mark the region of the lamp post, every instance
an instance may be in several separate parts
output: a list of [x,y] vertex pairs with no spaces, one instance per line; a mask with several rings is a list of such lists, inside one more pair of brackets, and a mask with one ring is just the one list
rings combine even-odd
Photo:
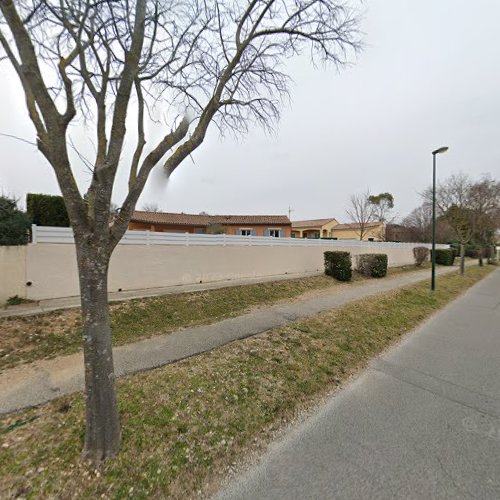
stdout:
[[436,227],[436,155],[438,154],[445,153],[448,149],[448,147],[442,147],[432,152],[433,158],[433,177],[432,200],[432,257],[431,286],[431,290],[434,291],[435,289],[435,261]]

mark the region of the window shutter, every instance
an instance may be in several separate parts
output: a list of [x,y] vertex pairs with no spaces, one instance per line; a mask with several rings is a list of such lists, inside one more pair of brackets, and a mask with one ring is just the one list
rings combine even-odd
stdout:
[[269,229],[265,229],[264,232],[264,236],[270,236],[270,231]]
[[254,236],[258,235],[257,234],[257,230],[256,229],[252,229],[251,231],[251,235]]
[[283,229],[281,229],[279,233],[280,234],[280,238],[284,238],[285,236],[285,230]]

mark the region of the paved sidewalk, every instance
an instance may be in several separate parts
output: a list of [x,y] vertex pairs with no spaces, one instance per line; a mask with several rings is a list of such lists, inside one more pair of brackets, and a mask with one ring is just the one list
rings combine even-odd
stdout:
[[[154,368],[214,349],[230,342],[260,333],[275,327],[287,324],[301,318],[313,315],[371,295],[396,289],[429,278],[429,270],[399,275],[395,277],[355,284],[345,289],[333,291],[315,298],[262,308],[235,318],[227,319],[212,325],[190,328],[164,335],[156,336],[134,343],[113,348],[116,375],[120,376]],[[84,386],[83,357],[80,353],[39,361],[7,370],[0,374],[0,414],[7,413],[30,406],[38,405],[66,394],[82,390]],[[439,268],[438,275],[456,271],[456,268]]]
[[216,496],[217,500],[262,499],[447,499],[500,499],[500,269],[479,283],[427,322],[398,345],[372,362],[370,367],[357,380],[333,397],[313,416],[294,428],[271,447],[258,464],[242,475],[235,478]]
[[[242,278],[195,284],[179,285],[175,285],[164,287],[134,290],[130,290],[119,292],[109,292],[108,297],[110,302],[116,302],[140,298],[209,290],[238,286],[279,281],[290,280],[322,275],[323,272],[314,272],[279,275],[251,278]],[[15,306],[10,306],[5,309],[0,309],[0,318],[4,317],[19,316],[29,316],[39,314],[56,310],[80,307],[80,296],[73,296],[61,298],[46,299],[31,303]]]

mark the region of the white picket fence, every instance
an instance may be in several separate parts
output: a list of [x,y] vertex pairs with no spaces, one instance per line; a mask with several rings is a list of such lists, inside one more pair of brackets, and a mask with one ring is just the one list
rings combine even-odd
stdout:
[[[124,245],[166,245],[189,246],[277,246],[310,247],[318,246],[327,247],[376,247],[381,249],[400,248],[412,248],[416,246],[423,246],[431,248],[431,244],[413,243],[378,242],[352,240],[339,240],[292,238],[280,238],[264,236],[246,236],[221,234],[217,235],[185,233],[153,232],[149,231],[127,230],[120,243]],[[74,240],[71,228],[51,227],[32,225],[32,244],[45,243],[72,244]],[[438,244],[435,248],[448,248],[448,245]]]

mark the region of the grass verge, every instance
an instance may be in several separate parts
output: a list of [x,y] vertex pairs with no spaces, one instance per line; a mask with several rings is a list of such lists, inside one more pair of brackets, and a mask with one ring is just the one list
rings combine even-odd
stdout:
[[[274,304],[280,301],[299,297],[304,295],[348,286],[323,275],[303,278],[232,287],[196,292],[175,294],[124,301],[110,304],[114,346],[123,345],[155,335],[168,333],[183,328],[213,323],[226,318],[238,316],[255,307]],[[82,344],[80,310],[76,308],[23,317],[0,318],[0,371],[22,364],[80,351]],[[416,270],[414,265],[390,270],[390,275]],[[366,278],[354,273],[353,282],[363,282]]]
[[115,498],[187,498],[209,492],[229,467],[253,451],[261,449],[277,429],[303,409],[312,406],[320,396],[333,389],[373,357],[429,316],[493,270],[491,266],[469,268],[465,278],[455,274],[440,277],[438,291],[431,293],[426,282],[383,295],[362,300],[321,315],[270,331],[181,362],[121,379],[118,385],[123,438],[121,454],[97,470],[79,459],[84,434],[84,402],[81,394],[64,397],[49,404],[0,419],[0,497]]

